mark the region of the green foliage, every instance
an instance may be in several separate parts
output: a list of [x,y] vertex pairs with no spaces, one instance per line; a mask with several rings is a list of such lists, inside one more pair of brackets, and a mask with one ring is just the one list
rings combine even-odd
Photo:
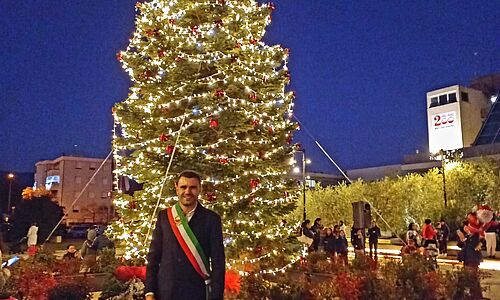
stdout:
[[127,290],[127,283],[122,282],[116,278],[113,274],[110,274],[107,278],[103,285],[103,289],[101,294],[99,298],[101,300],[109,299],[110,298],[121,294]]
[[115,253],[115,249],[109,248],[105,248],[103,249],[102,249],[97,262],[97,272],[100,273],[113,273],[118,265],[119,265],[119,261],[116,257]]
[[[453,169],[446,168],[446,186],[448,205],[444,208],[442,169],[432,169],[423,174],[410,174],[394,178],[387,177],[381,180],[373,182],[356,181],[348,185],[344,183],[324,188],[319,187],[306,193],[307,202],[306,206],[308,218],[313,219],[321,216],[324,226],[332,226],[342,220],[347,224],[352,224],[352,202],[363,200],[372,203],[372,217],[379,220],[379,226],[384,230],[390,230],[389,226],[381,220],[376,211],[383,217],[394,231],[393,234],[400,234],[405,232],[410,221],[421,225],[425,219],[429,218],[435,221],[443,217],[453,231],[473,207],[479,204],[488,204],[494,208],[500,208],[500,184],[499,161],[484,159],[477,161],[459,161]],[[292,221],[299,222],[302,218],[302,199],[297,201],[298,207],[289,217]]]

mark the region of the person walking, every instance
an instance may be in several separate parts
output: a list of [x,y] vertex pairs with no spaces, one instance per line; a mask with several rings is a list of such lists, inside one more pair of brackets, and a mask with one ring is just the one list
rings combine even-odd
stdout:
[[313,246],[314,251],[317,251],[320,244],[321,238],[321,231],[323,227],[321,223],[321,217],[320,219],[319,217],[315,219],[314,223],[311,228],[314,234],[314,238],[312,248]]
[[363,230],[365,229],[359,229],[352,227],[351,234],[351,242],[354,249],[355,255],[356,259],[357,258],[364,255],[364,241],[365,243],[364,238]]
[[436,237],[437,233],[435,229],[434,229],[432,225],[432,221],[429,219],[427,219],[423,222],[425,222],[424,226],[422,228],[423,247],[426,248],[431,244],[437,245],[436,244]]
[[419,240],[419,234],[417,229],[417,225],[415,223],[411,222],[408,227],[408,229],[406,235],[406,240],[407,244],[410,240],[413,240],[414,241],[414,245],[418,247],[420,245]]
[[335,246],[338,258],[342,262],[344,266],[348,266],[348,244],[347,239],[343,230],[341,230],[337,233],[339,234],[336,240]]
[[[486,254],[488,258],[495,258],[496,256],[497,236],[497,226],[490,226],[486,229],[485,233],[486,249]],[[493,217],[492,222],[496,219]]]
[[369,240],[369,253],[371,258],[372,256],[372,247],[374,250],[374,256],[376,260],[377,258],[378,239],[380,238],[381,234],[380,228],[377,225],[376,221],[374,219],[371,223],[370,227],[368,229],[368,233],[367,233]]
[[440,247],[440,253],[444,255],[445,256],[447,256],[447,246],[449,238],[450,233],[450,229],[446,222],[444,218],[441,218],[440,222],[441,228],[442,237],[441,238],[441,242],[439,243]]
[[186,299],[195,300],[222,300],[224,296],[225,260],[221,219],[218,214],[202,206],[198,200],[201,190],[201,176],[195,171],[187,170],[180,173],[174,186],[179,200],[174,206],[161,211],[158,216],[147,258],[145,289],[146,300],[182,300]]
[[315,235],[313,231],[311,229],[311,221],[308,219],[302,223],[301,228],[301,235],[298,240],[306,244],[309,251],[313,251],[312,247]]
[[32,256],[36,253],[37,238],[38,238],[37,234],[39,229],[36,222],[33,222],[29,228],[27,234],[27,244],[28,250],[27,250],[29,255]]
[[336,250],[336,237],[333,233],[332,229],[330,228],[326,228],[325,231],[325,236],[323,242],[323,248],[327,255],[333,259],[335,258]]
[[94,228],[90,228],[87,232],[87,239],[83,243],[81,249],[81,256],[83,259],[82,265],[79,273],[89,273],[96,264],[97,256],[97,245],[95,242],[97,233]]

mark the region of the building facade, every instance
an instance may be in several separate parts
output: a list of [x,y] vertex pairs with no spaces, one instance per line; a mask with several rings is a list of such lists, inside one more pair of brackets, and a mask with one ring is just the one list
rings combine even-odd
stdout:
[[[99,170],[104,159],[67,156],[62,156],[54,160],[37,161],[34,188],[44,188],[51,192],[54,200],[63,208],[65,215],[65,221],[66,225],[82,223],[97,223],[101,224],[108,223],[112,217],[114,212],[111,195],[113,180],[111,160],[106,161]],[[94,177],[91,182],[92,175]]]
[[427,95],[427,114],[428,124],[429,152],[435,154],[442,150],[454,150],[472,146],[481,128],[490,108],[491,104],[489,100],[484,93],[478,90],[457,85],[452,86],[428,92]]

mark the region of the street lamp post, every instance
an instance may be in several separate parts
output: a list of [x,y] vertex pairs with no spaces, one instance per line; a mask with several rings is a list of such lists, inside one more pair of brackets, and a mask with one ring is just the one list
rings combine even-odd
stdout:
[[11,196],[12,182],[15,176],[13,173],[9,173],[7,176],[9,181],[8,201],[7,213],[10,214],[11,206]]
[[[306,218],[306,164],[309,163],[306,159],[305,155],[305,151],[306,150],[302,149],[300,150],[296,150],[296,152],[300,152],[302,155],[302,182],[303,202],[303,219],[305,222]],[[299,173],[300,171],[298,167],[294,167],[294,173]]]
[[442,173],[443,187],[443,191],[444,207],[447,208],[447,201],[446,184],[445,167],[445,161],[443,158],[442,163]]
[[302,152],[302,174],[303,192],[303,219],[305,222],[306,218],[306,166],[305,151],[304,149],[300,152]]

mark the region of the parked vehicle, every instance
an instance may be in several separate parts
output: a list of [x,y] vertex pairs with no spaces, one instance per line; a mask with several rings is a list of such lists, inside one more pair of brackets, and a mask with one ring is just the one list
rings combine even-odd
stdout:
[[68,226],[67,233],[66,237],[67,236],[69,238],[86,238],[87,234],[87,232],[90,228],[94,226],[94,224],[77,224],[79,225],[74,225]]

